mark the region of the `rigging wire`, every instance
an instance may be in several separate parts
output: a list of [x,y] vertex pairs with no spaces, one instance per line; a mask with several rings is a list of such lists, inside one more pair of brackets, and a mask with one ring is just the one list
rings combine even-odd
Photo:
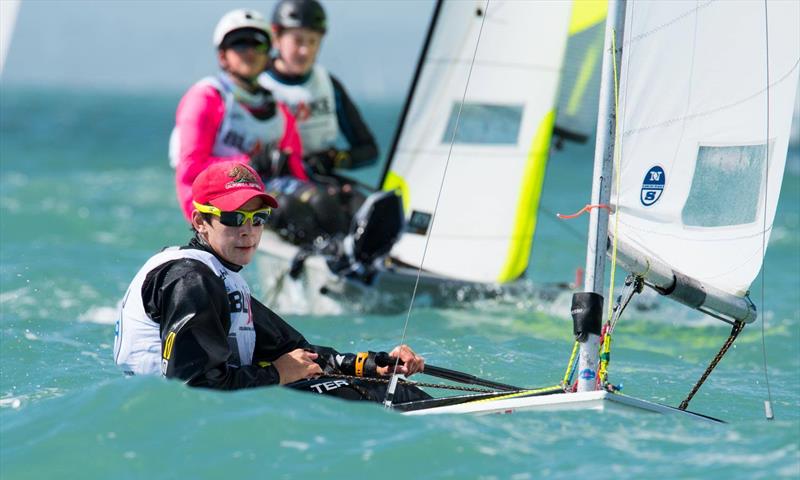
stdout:
[[[620,134],[621,129],[620,125],[623,121],[619,105],[619,77],[617,61],[616,30],[612,30],[612,54],[613,66],[614,92],[614,113],[615,117],[614,128],[614,176],[616,192],[616,207],[620,202],[620,176],[622,148]],[[615,209],[614,224],[614,236],[612,244],[612,252],[609,285],[608,317],[609,323],[613,315],[613,298],[614,286],[617,263],[617,257],[619,225],[619,218],[620,214],[619,209]]]
[[[613,176],[615,184],[616,196],[615,203],[609,209],[609,213],[614,213],[614,222],[610,273],[609,278],[608,311],[608,323],[612,321],[614,314],[614,298],[615,278],[617,263],[617,256],[619,237],[619,230],[621,183],[622,132],[625,118],[620,106],[620,90],[619,85],[621,81],[620,76],[621,65],[617,65],[617,48],[616,41],[617,33],[615,29],[612,33],[612,51],[614,90],[614,114],[615,118],[614,129],[614,149],[613,154],[614,168]],[[626,22],[630,20],[630,27],[626,26],[626,30],[632,30],[635,4],[632,4],[630,14],[626,16]],[[620,47],[627,58],[628,69],[623,73],[630,71],[631,48]],[[628,82],[626,81],[626,92],[627,93]],[[623,60],[620,54],[619,62]],[[624,46],[624,37],[622,41]]]
[[768,372],[765,333],[766,314],[765,291],[766,265],[765,261],[766,253],[767,219],[768,212],[769,180],[769,170],[770,114],[769,65],[769,33],[768,10],[767,0],[764,0],[765,27],[766,61],[766,112],[765,171],[765,196],[762,229],[762,268],[760,289],[762,310],[761,333],[762,352],[764,375],[767,391],[767,400],[765,400],[765,415],[768,420],[772,420],[774,416],[772,408],[772,402],[771,391]]
[[[486,0],[485,6],[481,14],[481,22],[466,81],[455,123],[444,168],[432,214],[430,226],[427,233],[422,255],[418,269],[401,336],[400,345],[405,343],[409,322],[421,276],[422,269],[437,216],[437,213],[456,136],[460,122],[461,115],[472,73],[478,48],[488,11],[490,0]],[[384,405],[390,407],[399,376],[394,372],[387,390]],[[400,360],[399,356],[395,359],[394,371],[396,371]]]

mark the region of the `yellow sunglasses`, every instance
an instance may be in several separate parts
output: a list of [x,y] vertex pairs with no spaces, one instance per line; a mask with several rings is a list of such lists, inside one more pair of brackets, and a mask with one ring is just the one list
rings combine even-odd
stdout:
[[219,217],[221,223],[226,226],[233,227],[239,227],[245,224],[249,218],[253,226],[262,226],[266,224],[271,212],[271,208],[266,208],[253,211],[243,211],[239,210],[231,211],[222,211],[216,207],[202,204],[193,201],[193,205],[199,212],[211,214]]

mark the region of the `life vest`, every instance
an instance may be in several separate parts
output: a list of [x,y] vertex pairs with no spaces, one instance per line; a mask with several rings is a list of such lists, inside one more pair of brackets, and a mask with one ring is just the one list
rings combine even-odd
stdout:
[[322,66],[315,65],[307,79],[303,82],[295,85],[282,83],[268,72],[262,73],[258,78],[259,83],[266,89],[272,91],[276,99],[286,104],[297,120],[298,127],[302,140],[305,155],[326,150],[334,146],[340,131],[336,109],[336,104],[333,83],[329,74]]
[[[167,361],[162,359],[162,345],[159,324],[153,321],[146,313],[141,293],[142,287],[148,273],[166,262],[181,259],[192,259],[200,261],[207,265],[224,283],[230,305],[231,322],[228,337],[228,342],[233,352],[230,365],[235,367],[248,365],[252,363],[256,337],[251,311],[250,287],[240,274],[227,268],[212,254],[201,250],[172,247],[152,256],[134,277],[119,307],[119,315],[116,323],[114,351],[115,363],[123,367],[127,374],[166,374]],[[186,320],[191,323],[191,317]]]
[[[257,107],[266,102],[271,101],[268,97],[268,92],[262,92],[251,94],[232,84],[230,80],[222,76],[210,76],[199,81],[198,85],[209,85],[219,92],[225,105],[224,116],[217,133],[211,155],[215,157],[223,157],[241,154],[253,155],[261,151],[264,146],[271,144],[278,145],[285,134],[286,121],[279,108],[275,104],[274,115],[263,120],[256,118],[247,107],[249,105]],[[178,165],[180,146],[180,137],[177,126],[171,133],[169,148],[170,164],[174,167]]]

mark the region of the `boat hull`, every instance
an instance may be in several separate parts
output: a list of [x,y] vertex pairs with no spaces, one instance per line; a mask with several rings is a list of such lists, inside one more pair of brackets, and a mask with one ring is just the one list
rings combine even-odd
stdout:
[[525,411],[551,412],[583,410],[601,411],[630,411],[671,415],[677,415],[715,423],[721,423],[718,419],[695,413],[617,393],[613,393],[602,390],[588,392],[560,393],[551,395],[531,396],[519,396],[511,398],[484,399],[453,405],[401,412],[405,415],[468,414],[483,415],[493,413],[511,413]]
[[360,280],[332,272],[325,258],[321,255],[311,255],[306,258],[297,278],[291,278],[289,273],[293,260],[299,252],[299,248],[284,241],[275,233],[267,230],[262,237],[256,262],[268,306],[285,313],[310,314],[337,314],[347,311],[361,311],[386,313],[401,312],[408,308],[416,284],[415,306],[427,306],[439,308],[458,306],[488,299],[497,299],[507,295],[514,297],[552,302],[562,295],[569,295],[572,286],[566,284],[533,285],[524,281],[500,285],[465,281],[437,275],[413,268],[388,263],[379,267],[368,284]]
[[546,395],[528,396],[524,394],[512,394],[510,398],[483,399],[459,404],[401,412],[405,415],[464,414],[476,414],[511,413],[523,411],[539,411],[544,412],[585,410],[598,411],[629,411],[676,415],[693,418],[697,420],[720,423],[718,419],[695,413],[617,393],[613,393],[605,391],[590,391],[588,392],[562,393]]

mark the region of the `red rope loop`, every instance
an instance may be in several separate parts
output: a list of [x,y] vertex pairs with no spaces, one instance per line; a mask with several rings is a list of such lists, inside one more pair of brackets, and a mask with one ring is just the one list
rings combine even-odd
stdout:
[[561,219],[573,219],[595,208],[603,208],[609,211],[610,214],[612,210],[610,206],[605,204],[588,204],[577,212],[571,215],[564,215],[557,212],[556,216]]

